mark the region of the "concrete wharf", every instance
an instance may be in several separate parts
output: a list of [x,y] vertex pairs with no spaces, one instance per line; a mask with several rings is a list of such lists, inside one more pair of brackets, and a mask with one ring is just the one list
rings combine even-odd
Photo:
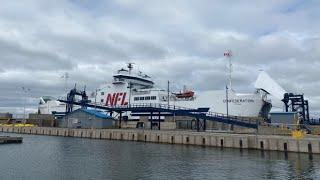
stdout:
[[191,131],[169,130],[156,130],[134,129],[73,129],[63,128],[41,127],[0,127],[0,132],[18,133],[27,134],[56,136],[73,137],[98,139],[119,140],[134,141],[158,143],[193,145],[206,146],[210,147],[230,148],[249,149],[264,150],[305,153],[320,153],[320,138],[316,135],[308,135],[301,139],[295,139],[291,136],[277,135],[244,134],[240,134],[217,132],[197,132]]

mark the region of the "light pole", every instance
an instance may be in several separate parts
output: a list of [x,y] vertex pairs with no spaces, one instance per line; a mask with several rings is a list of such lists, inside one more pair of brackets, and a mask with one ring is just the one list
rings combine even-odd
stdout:
[[96,111],[97,101],[97,97],[98,91],[99,91],[103,90],[101,88],[97,88],[96,90],[95,88],[95,109]]
[[229,106],[228,105],[229,103],[228,98],[229,100],[228,95],[228,87],[226,84],[226,112],[228,117],[229,113]]
[[132,88],[132,84],[130,80],[129,83],[129,99],[128,102],[130,108],[131,106],[131,98]]
[[96,103],[97,93],[98,89],[95,89],[95,111],[96,109],[96,105],[97,101]]
[[[95,89],[95,106],[94,110],[95,112],[94,113],[96,113],[97,99],[97,95],[98,91],[102,90],[100,89]],[[93,121],[96,121],[96,115],[94,114],[94,120]],[[92,124],[91,129],[93,129],[93,124],[92,126],[93,122],[91,121],[91,126]]]
[[167,100],[168,108],[169,110],[170,102],[170,82],[168,79],[167,86]]
[[23,120],[25,124],[26,122],[26,107],[27,95],[29,91],[30,93],[30,89],[25,87],[22,87],[22,90],[25,96],[24,97],[24,102],[23,111],[24,115],[23,113]]
[[229,73],[229,78],[228,76],[229,83],[229,87],[227,84],[226,87],[226,112],[228,117],[229,113],[229,102],[228,97],[229,89],[233,90],[232,89],[232,65],[231,58],[233,55],[232,51],[231,50],[227,50],[224,54],[224,56],[228,58],[229,64],[229,69],[228,67]]

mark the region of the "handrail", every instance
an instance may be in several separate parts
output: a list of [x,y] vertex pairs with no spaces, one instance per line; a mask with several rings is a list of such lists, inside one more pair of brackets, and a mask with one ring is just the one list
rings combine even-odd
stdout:
[[158,108],[170,110],[174,111],[181,110],[187,110],[191,111],[194,110],[194,112],[190,112],[190,113],[195,114],[202,114],[209,117],[226,118],[230,119],[231,120],[244,122],[249,123],[256,123],[256,121],[254,121],[250,118],[243,117],[230,115],[226,115],[226,114],[209,111],[205,113],[203,112],[199,112],[195,111],[198,109],[194,109],[178,106],[165,104],[157,103],[135,103],[124,105],[117,105],[109,106],[103,105],[100,103],[94,104],[96,103],[87,103],[90,104],[92,106],[104,106],[108,108],[152,108]]

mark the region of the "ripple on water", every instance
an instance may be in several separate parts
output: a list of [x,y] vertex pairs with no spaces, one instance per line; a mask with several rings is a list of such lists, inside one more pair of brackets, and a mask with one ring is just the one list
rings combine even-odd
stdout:
[[0,167],[1,179],[44,179],[48,180],[59,179],[170,179],[317,179],[320,175],[319,169],[320,165],[319,156],[314,154],[311,159],[307,154],[288,153],[287,155],[280,152],[267,152],[250,150],[226,149],[222,149],[218,148],[162,144],[135,142],[100,140],[73,138],[46,136],[22,135],[25,138],[23,144],[9,144],[0,146]]

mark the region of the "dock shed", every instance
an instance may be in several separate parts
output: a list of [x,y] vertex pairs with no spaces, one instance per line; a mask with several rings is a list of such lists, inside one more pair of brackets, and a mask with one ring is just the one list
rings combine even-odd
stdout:
[[7,123],[12,120],[13,116],[11,113],[0,113],[0,123]]
[[298,119],[298,115],[297,112],[271,112],[270,115],[271,123],[289,124],[296,124]]
[[26,123],[31,124],[33,124],[40,127],[53,127],[54,125],[54,116],[51,114],[29,114],[29,118],[26,121]]
[[115,126],[116,120],[102,111],[91,109],[78,109],[66,115],[62,118],[59,121],[58,125],[59,127],[68,128],[94,128],[98,129],[107,128],[111,128]]

